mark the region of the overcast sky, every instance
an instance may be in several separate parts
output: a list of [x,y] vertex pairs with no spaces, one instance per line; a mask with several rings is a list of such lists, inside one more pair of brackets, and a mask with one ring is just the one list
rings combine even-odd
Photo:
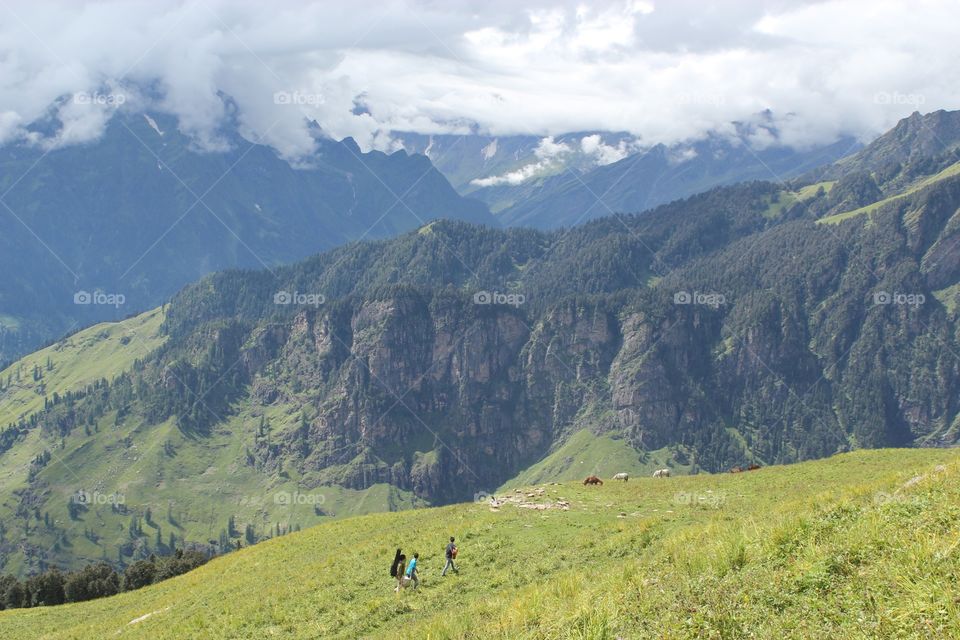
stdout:
[[[182,129],[207,149],[223,145],[216,129],[233,108],[247,138],[262,137],[288,158],[307,155],[313,146],[304,118],[316,119],[335,139],[353,135],[363,147],[390,148],[390,131],[461,132],[472,125],[495,135],[527,133],[541,136],[583,130],[629,131],[646,144],[689,140],[770,109],[785,143],[800,146],[830,141],[845,133],[868,139],[913,111],[960,108],[960,1],[856,2],[634,0],[629,2],[401,1],[248,2],[211,0],[204,2],[69,2],[0,0],[0,143],[23,140],[42,145],[76,143],[96,138],[115,109],[150,109],[177,115]],[[24,136],[29,123],[53,116],[65,124],[54,139]]]

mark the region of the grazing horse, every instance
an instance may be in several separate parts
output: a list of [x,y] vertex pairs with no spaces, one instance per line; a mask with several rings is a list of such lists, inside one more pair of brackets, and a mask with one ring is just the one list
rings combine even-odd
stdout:
[[596,476],[588,476],[583,482],[584,485],[603,485],[603,481]]
[[730,473],[740,473],[744,471],[741,467],[737,466],[730,469]]
[[616,474],[613,478],[613,480],[621,480],[625,482],[627,482],[629,478],[629,474],[625,472],[621,472]]
[[748,466],[747,471],[751,471],[760,469],[761,467],[760,465],[753,463]]
[[653,472],[653,478],[666,478],[670,477],[670,468],[665,468],[663,469],[659,469]]

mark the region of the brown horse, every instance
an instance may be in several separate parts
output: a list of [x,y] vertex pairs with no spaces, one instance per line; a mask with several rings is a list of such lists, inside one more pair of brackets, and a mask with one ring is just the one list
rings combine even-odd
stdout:
[[583,482],[584,485],[603,485],[603,481],[596,476],[591,476],[587,477]]
[[757,470],[761,468],[761,466],[757,464],[754,463],[748,466],[747,470],[750,471]]

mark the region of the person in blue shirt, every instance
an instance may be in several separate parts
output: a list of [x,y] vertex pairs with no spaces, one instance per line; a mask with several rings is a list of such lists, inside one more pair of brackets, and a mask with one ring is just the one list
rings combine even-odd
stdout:
[[409,564],[405,573],[405,577],[409,579],[414,589],[416,590],[419,584],[419,580],[417,570],[417,566],[419,554],[415,553]]

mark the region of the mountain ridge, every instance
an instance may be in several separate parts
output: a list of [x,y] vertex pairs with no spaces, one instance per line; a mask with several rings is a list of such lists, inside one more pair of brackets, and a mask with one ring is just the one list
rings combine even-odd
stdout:
[[[229,151],[198,152],[172,119],[158,114],[118,114],[108,122],[104,135],[96,142],[46,151],[8,146],[0,149],[0,187],[5,192],[0,227],[5,242],[0,264],[7,275],[0,284],[0,361],[78,326],[101,320],[116,320],[133,310],[154,308],[189,282],[213,270],[234,266],[269,268],[363,237],[388,237],[439,217],[460,218],[483,224],[496,224],[482,203],[460,197],[425,157],[361,151],[352,141],[340,143],[318,138],[312,166],[296,169],[265,146],[234,137]],[[76,293],[109,293],[123,304],[74,304]]]

